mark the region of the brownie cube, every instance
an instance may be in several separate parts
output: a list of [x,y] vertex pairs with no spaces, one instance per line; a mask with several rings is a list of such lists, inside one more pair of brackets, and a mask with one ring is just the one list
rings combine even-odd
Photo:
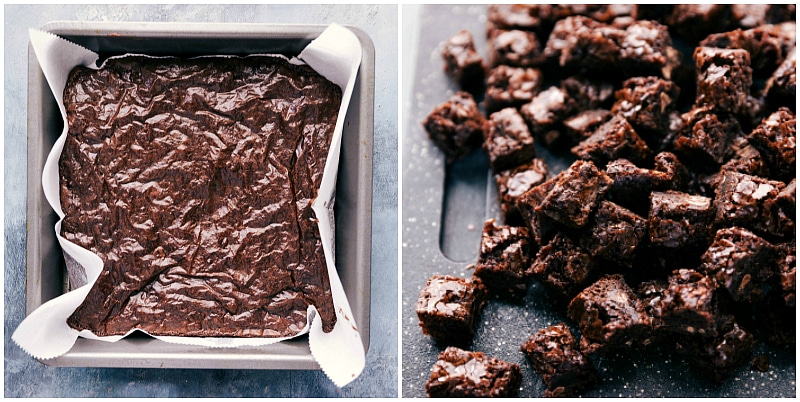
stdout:
[[706,248],[713,233],[712,229],[714,218],[714,211],[711,198],[669,190],[665,192],[652,192],[650,196],[649,230],[650,242],[655,245],[673,249],[683,249]]
[[490,115],[483,147],[488,155],[490,164],[495,172],[510,169],[531,161],[535,157],[536,153],[533,136],[531,135],[525,122],[517,110],[513,108],[505,108]]
[[778,267],[780,288],[783,299],[788,307],[794,308],[796,304],[796,257],[797,253],[795,240],[778,246],[779,254]]
[[652,147],[658,147],[663,141],[664,134],[669,131],[670,121],[670,115],[675,109],[680,90],[674,82],[655,77],[650,75],[649,77],[637,77],[626,80],[620,89],[615,92],[616,101],[611,110],[612,113],[623,116],[643,139]]
[[544,50],[546,57],[556,63],[561,67],[571,71],[579,70],[592,65],[604,70],[619,59],[619,47],[616,41],[624,34],[622,30],[606,25],[584,16],[571,16],[558,21],[555,25],[549,37]]
[[592,135],[571,149],[571,152],[579,158],[592,161],[596,164],[602,166],[613,160],[624,158],[636,163],[643,163],[652,157],[652,151],[636,132],[623,115],[616,115],[608,121],[599,126]]
[[480,146],[484,136],[487,122],[471,95],[466,92],[457,92],[450,99],[435,107],[423,122],[423,124],[431,139],[445,154],[447,163],[451,163],[459,159]]
[[542,31],[547,25],[552,25],[551,18],[551,9],[555,6],[543,4],[490,4],[487,9],[487,27],[488,32],[494,29],[517,29],[538,32]]
[[743,28],[752,28],[767,24],[773,24],[794,19],[796,12],[796,5],[792,4],[779,4],[775,5],[761,4],[731,4],[732,12],[732,16],[737,25]]
[[763,200],[761,216],[761,220],[757,222],[755,229],[772,236],[791,238],[796,237],[795,221],[796,205],[795,201],[796,185],[796,180],[792,179],[790,183],[784,187],[776,194],[771,194]]
[[769,103],[776,106],[782,106],[789,107],[792,111],[796,111],[796,101],[797,97],[796,90],[796,51],[793,50],[773,73],[767,83],[765,90]]
[[687,356],[700,370],[706,376],[718,383],[724,382],[737,368],[750,359],[755,343],[753,335],[746,331],[736,323],[733,323],[730,329],[718,336],[713,337],[693,336],[684,336],[679,338],[676,349],[679,353]]
[[671,15],[674,5],[670,4],[638,4],[634,6],[632,15],[637,20],[653,20],[662,24],[666,23],[667,18]]
[[566,93],[563,89],[556,87],[551,87],[538,93],[530,102],[525,104],[520,107],[520,112],[537,140],[546,147],[552,148],[560,144],[563,140],[559,125],[568,116],[573,112],[573,108],[568,102],[568,98]]
[[461,278],[443,275],[435,275],[427,281],[425,288],[421,292],[416,307],[416,311],[423,333],[429,335],[437,341],[445,344],[464,345],[471,342],[483,308],[487,300],[487,290],[479,278]]
[[622,275],[616,274],[605,276],[579,293],[570,303],[567,310],[568,317],[578,324],[582,337],[580,341],[581,351],[586,354],[598,353],[603,354],[615,349],[630,346],[639,341],[650,325],[649,318],[646,313],[643,305],[634,292],[623,279]]
[[531,101],[539,91],[543,77],[541,71],[535,68],[515,67],[501,65],[491,69],[486,81],[487,88],[484,102],[485,102],[487,113],[491,113],[507,107],[519,107]]
[[531,32],[519,30],[509,30],[493,29],[488,34],[488,38],[487,45],[489,49],[489,60],[492,67],[500,65],[506,65],[516,67],[536,67],[541,65],[545,60],[538,40],[535,34]]
[[669,76],[677,54],[672,46],[667,27],[652,21],[635,21],[623,30],[582,16],[571,16],[558,21],[554,27],[545,47],[545,56],[568,72],[584,71],[588,73],[628,77],[639,75],[660,75]]
[[672,160],[662,154],[674,155],[667,153],[662,153],[656,156],[656,169],[641,168],[626,159],[618,159],[607,164],[606,173],[613,181],[608,192],[608,199],[637,211],[645,213],[649,210],[649,199],[651,191],[662,191],[681,188],[684,184],[682,174],[689,174],[676,158]]
[[427,397],[515,397],[518,393],[522,377],[519,365],[488,356],[481,352],[473,352],[450,346],[440,353],[437,361],[434,365],[429,379],[426,385]]
[[538,208],[546,197],[551,189],[555,187],[555,182],[552,178],[540,184],[535,186],[523,194],[517,199],[516,206],[524,223],[528,228],[533,239],[537,247],[545,245],[554,234],[558,227],[557,222],[540,210]]
[[530,264],[529,257],[530,253],[529,232],[527,228],[510,226],[496,226],[494,218],[486,221],[483,229],[478,259],[473,276],[479,277],[490,293],[505,297],[517,298],[525,295],[527,291]]
[[571,105],[571,113],[591,109],[608,106],[613,102],[614,86],[612,83],[599,79],[589,79],[578,74],[577,76],[569,77],[561,81],[561,88],[564,90]]
[[536,372],[541,374],[546,387],[542,397],[574,397],[591,388],[600,378],[599,374],[590,359],[580,352],[578,343],[565,323],[561,323],[540,330],[521,345],[520,350],[524,353]]
[[739,138],[734,145],[734,153],[730,160],[721,167],[721,171],[733,171],[755,176],[769,177],[769,170],[765,161],[758,150],[754,147],[744,138]]
[[749,142],[761,153],[767,164],[772,178],[787,181],[796,176],[796,116],[788,109],[782,107],[768,117],[747,137]]
[[546,180],[547,172],[547,167],[543,159],[535,158],[529,162],[512,169],[502,171],[494,175],[497,186],[502,215],[506,224],[525,224],[517,207],[517,200],[526,192],[532,188],[542,183]]
[[720,183],[717,187],[713,206],[716,211],[715,222],[721,226],[739,226],[750,229],[759,230],[766,229],[763,224],[762,217],[766,209],[765,202],[770,199],[775,199],[785,186],[783,183],[762,178],[731,171],[723,171]]
[[691,179],[691,172],[683,165],[675,154],[670,152],[659,152],[654,158],[654,168],[656,171],[665,172],[670,178],[670,183],[669,188],[675,190],[681,191],[687,187]]
[[609,5],[596,5],[596,10],[589,11],[588,15],[593,19],[600,22],[606,23],[618,28],[624,28],[632,24],[635,20],[632,15],[634,11],[634,5],[618,4],[611,4]]
[[620,206],[608,201],[601,201],[598,207],[580,241],[581,246],[593,256],[605,259],[625,267],[630,267],[639,243],[648,235],[647,220]]
[[728,291],[734,301],[751,303],[763,297],[766,284],[775,274],[774,268],[778,260],[779,254],[778,249],[764,239],[745,229],[735,227],[721,229],[717,232],[712,244],[701,257],[703,272],[710,277],[715,279],[718,285]]
[[797,323],[796,325],[797,314],[796,307],[787,306],[780,292],[770,292],[762,303],[757,308],[756,323],[759,333],[766,343],[770,345],[795,350],[796,341]]
[[646,281],[641,283],[636,290],[637,295],[642,302],[650,324],[644,333],[640,345],[644,349],[660,343],[667,337],[667,333],[663,328],[663,313],[661,309],[662,300],[666,289],[668,285],[665,281],[659,279]]
[[566,136],[571,147],[591,136],[598,127],[612,118],[613,116],[608,110],[602,109],[590,109],[577,114],[563,121]]
[[703,47],[697,47],[694,52],[694,56],[697,75],[697,95],[696,104],[701,107],[706,106],[715,110],[731,113],[744,113],[747,109],[747,96],[750,92],[750,88],[752,84],[752,70],[750,66],[750,55],[748,51],[741,49],[726,49]]
[[593,277],[598,265],[593,257],[566,235],[558,232],[550,242],[540,248],[530,268],[533,275],[545,288],[562,300],[569,300],[588,284]]
[[475,48],[473,38],[470,32],[466,30],[461,30],[454,36],[448,39],[444,44],[442,52],[442,56],[445,62],[444,69],[447,74],[457,83],[461,89],[471,93],[475,93],[482,88],[486,72],[483,59],[478,53]]
[[732,18],[738,26],[746,28],[752,28],[757,26],[766,24],[767,16],[770,6],[767,4],[733,4],[731,7]]
[[710,172],[717,171],[722,164],[726,161],[730,153],[732,145],[737,138],[742,136],[742,131],[737,119],[731,115],[714,113],[710,108],[694,108],[681,116],[684,124],[674,142],[675,152],[695,170],[701,172]]
[[680,4],[674,6],[671,14],[667,18],[666,23],[676,35],[691,43],[695,43],[701,39],[712,33],[726,30],[730,25],[732,21],[731,5],[705,4]]
[[750,54],[750,65],[753,70],[754,77],[768,77],[781,63],[794,46],[795,41],[794,34],[787,35],[782,27],[775,25],[764,25],[752,29],[744,30],[739,29],[710,35],[700,42],[698,46],[703,47],[734,49],[744,49]]
[[574,161],[571,166],[552,179],[552,186],[540,204],[535,207],[537,211],[568,227],[577,228],[583,227],[587,222],[590,214],[613,182],[604,172],[596,167],[591,161]]
[[660,305],[661,317],[663,321],[663,328],[668,331],[681,334],[696,335],[714,337],[719,335],[719,329],[723,327],[730,321],[730,317],[721,313],[722,303],[717,292],[718,286],[715,280],[694,270],[686,269],[680,269],[673,272],[668,278],[668,285],[663,294]]

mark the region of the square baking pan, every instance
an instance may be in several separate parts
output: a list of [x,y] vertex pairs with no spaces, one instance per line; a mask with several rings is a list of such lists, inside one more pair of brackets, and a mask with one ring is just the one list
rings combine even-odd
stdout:
[[[374,45],[363,31],[350,27],[362,45],[362,59],[350,104],[345,117],[337,182],[335,206],[336,241],[335,250],[337,268],[360,332],[365,349],[369,347],[371,227],[374,87]],[[97,52],[102,60],[110,56],[128,53],[190,57],[196,55],[279,53],[290,57],[296,55],[325,29],[325,25],[150,23],[121,23],[64,21],[48,23],[40,28]],[[33,49],[29,46],[28,126],[27,245],[26,310],[28,314],[47,301],[64,293],[67,287],[64,257],[55,236],[54,226],[58,218],[44,197],[41,180],[43,167],[47,156],[63,128],[63,122],[53,95],[42,72]],[[40,361],[51,366],[86,367],[304,369],[320,369],[310,352],[307,335],[269,346],[246,348],[215,348],[170,344],[142,334],[134,334],[118,342],[110,343],[80,338],[69,352],[57,358]]]

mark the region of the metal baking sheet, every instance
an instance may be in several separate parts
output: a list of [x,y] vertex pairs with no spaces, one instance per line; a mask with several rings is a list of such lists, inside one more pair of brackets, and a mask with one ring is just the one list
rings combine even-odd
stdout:
[[[434,106],[444,101],[456,91],[456,86],[443,74],[440,44],[463,28],[473,34],[479,52],[486,58],[485,39],[486,5],[424,5],[417,14],[403,13],[403,18],[416,19],[417,32],[404,32],[404,39],[417,37],[411,54],[405,53],[403,57],[416,57],[411,92],[405,99],[402,167],[402,207],[402,397],[425,397],[425,383],[438,354],[443,348],[421,333],[414,309],[420,291],[431,274],[443,274],[468,277],[473,273],[467,266],[476,262],[483,223],[487,218],[499,216],[494,182],[488,171],[488,160],[480,150],[450,167],[445,166],[443,154],[429,141],[421,123]],[[726,382],[718,386],[700,377],[685,359],[658,349],[650,354],[625,353],[595,361],[603,380],[583,396],[590,397],[796,397],[796,368],[795,351],[767,347],[760,343],[753,354],[769,356],[770,370],[764,373],[752,370],[748,364],[742,364]],[[513,303],[491,298],[484,311],[471,349],[519,364],[524,374],[519,397],[540,397],[545,388],[540,375],[534,372],[518,348],[529,336],[544,327],[569,320],[564,314],[557,312],[551,299],[537,282],[533,281],[523,302]],[[540,147],[536,152],[547,161],[550,175],[563,170],[572,160],[566,156],[553,155]]]
[[[336,234],[336,265],[360,332],[365,349],[369,347],[372,173],[374,96],[374,47],[370,37],[356,28],[350,28],[362,43],[362,59],[351,101],[345,120],[335,202]],[[122,23],[66,21],[49,23],[40,28],[63,37],[100,54],[101,58],[126,53],[186,56],[217,54],[235,54],[276,53],[296,55],[325,29],[324,25],[150,23]],[[65,292],[65,260],[55,237],[54,228],[57,216],[48,205],[42,192],[41,173],[48,153],[63,128],[63,122],[35,55],[29,45],[27,233],[27,270],[26,309],[28,314],[45,302]],[[114,344],[80,338],[68,354],[41,362],[53,366],[108,367],[302,369],[320,369],[310,352],[306,336],[267,346],[242,349],[216,349],[165,343],[142,334],[134,334]]]

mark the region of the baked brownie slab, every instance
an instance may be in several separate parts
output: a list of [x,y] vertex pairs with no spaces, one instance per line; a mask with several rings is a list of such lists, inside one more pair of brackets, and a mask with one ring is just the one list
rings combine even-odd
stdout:
[[317,196],[341,101],[341,90],[306,66],[295,66],[282,59],[270,57],[178,59],[128,57],[110,60],[99,70],[80,67],[71,72],[64,94],[69,131],[59,163],[62,207],[65,214],[61,234],[67,239],[98,254],[105,265],[86,298],[68,320],[69,326],[102,336],[123,335],[135,327],[156,335],[227,337],[274,337],[295,335],[305,327],[307,307],[315,305],[321,315],[324,331],[331,331],[336,321],[322,243],[311,204]]

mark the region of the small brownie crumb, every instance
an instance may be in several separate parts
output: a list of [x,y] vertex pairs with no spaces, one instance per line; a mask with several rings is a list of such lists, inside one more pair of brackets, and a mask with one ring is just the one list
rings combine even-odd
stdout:
[[445,62],[444,68],[446,73],[459,85],[460,89],[472,93],[477,93],[482,87],[486,73],[486,69],[482,57],[476,51],[472,35],[468,30],[461,30],[454,36],[448,39],[444,44],[442,52],[442,56]]
[[510,170],[504,170],[494,175],[497,186],[502,215],[506,224],[513,225],[517,224],[524,225],[522,218],[516,204],[518,199],[526,192],[532,188],[546,181],[548,169],[543,159],[535,158],[529,162]]
[[554,294],[561,300],[570,300],[582,289],[590,283],[598,265],[590,254],[577,245],[573,240],[563,233],[558,233],[550,242],[540,248],[531,266],[532,275],[547,289]]
[[425,288],[421,292],[416,307],[416,311],[423,333],[432,337],[439,342],[447,344],[465,345],[471,342],[483,308],[487,300],[487,290],[479,278],[460,278],[443,275],[435,275],[427,281]]
[[450,99],[435,107],[422,123],[431,139],[445,154],[447,163],[451,163],[461,158],[473,150],[479,148],[483,138],[487,123],[483,115],[479,110],[473,98],[469,93],[461,91],[453,95]]
[[497,226],[494,219],[485,221],[481,239],[480,251],[474,273],[486,286],[491,294],[513,298],[524,296],[527,290],[530,263],[529,259],[530,251],[528,229],[523,227],[505,226]]
[[490,115],[488,122],[488,129],[485,133],[483,147],[489,158],[490,165],[495,172],[511,169],[531,161],[536,155],[534,139],[522,117],[515,108],[505,108]]
[[581,351],[587,354],[599,353],[604,354],[614,349],[630,346],[638,342],[650,326],[650,319],[647,315],[643,305],[634,292],[626,283],[622,275],[614,274],[605,276],[578,294],[569,304],[566,314],[579,326],[582,337],[580,341]]
[[561,323],[540,330],[521,345],[520,350],[524,353],[536,372],[540,373],[546,386],[543,397],[574,397],[591,388],[599,379],[599,374],[590,359],[580,352],[578,343],[565,323]]
[[539,91],[542,80],[542,74],[540,70],[534,68],[522,67],[513,67],[504,65],[500,65],[491,69],[486,81],[487,89],[486,87],[485,104],[487,113],[492,113],[501,109],[509,107],[519,107],[531,101]]
[[492,357],[487,357],[484,353],[467,351],[451,346],[442,351],[432,369],[431,375],[426,385],[427,397],[513,397],[518,394],[522,376],[519,365],[511,363]]

